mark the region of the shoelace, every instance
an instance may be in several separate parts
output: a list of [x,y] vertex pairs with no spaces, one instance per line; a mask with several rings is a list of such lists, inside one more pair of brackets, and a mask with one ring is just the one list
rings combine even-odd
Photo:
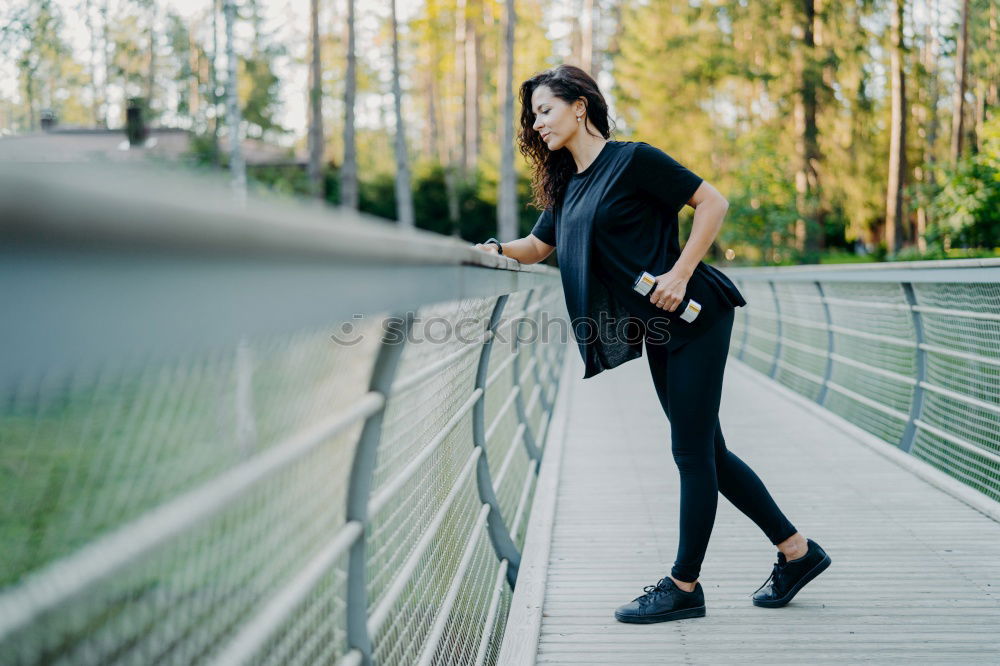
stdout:
[[645,593],[632,600],[634,601],[638,601],[642,600],[647,602],[652,600],[657,592],[663,593],[667,592],[667,588],[664,582],[668,578],[663,578],[655,585],[648,585],[643,588]]
[[770,582],[774,581],[776,582],[778,576],[784,568],[780,562],[777,562],[773,565],[771,574],[769,576],[760,587],[756,590],[750,595],[752,596],[758,592]]

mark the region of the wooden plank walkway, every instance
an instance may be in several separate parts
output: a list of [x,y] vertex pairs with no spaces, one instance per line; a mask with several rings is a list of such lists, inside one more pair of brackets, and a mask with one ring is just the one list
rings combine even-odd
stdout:
[[700,578],[706,594],[707,617],[649,625],[627,625],[614,620],[612,611],[669,572],[677,544],[679,478],[670,453],[668,425],[654,393],[645,357],[583,382],[577,354],[570,354],[564,443],[548,551],[536,663],[608,664],[857,663],[1000,664],[1000,524],[822,420],[751,369],[730,358],[720,415],[728,446],[758,473],[797,529],[822,544],[834,563],[782,610],[753,607],[749,596],[769,574],[777,552],[755,525],[720,495],[716,523]]

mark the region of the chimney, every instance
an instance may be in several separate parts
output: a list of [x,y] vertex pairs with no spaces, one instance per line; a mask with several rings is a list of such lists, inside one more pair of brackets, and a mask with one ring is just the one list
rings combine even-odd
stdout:
[[49,132],[56,126],[56,116],[53,110],[46,108],[41,111],[40,116],[40,123],[42,131]]
[[126,132],[130,147],[141,147],[147,136],[147,129],[145,126],[143,118],[143,97],[129,98],[126,114]]

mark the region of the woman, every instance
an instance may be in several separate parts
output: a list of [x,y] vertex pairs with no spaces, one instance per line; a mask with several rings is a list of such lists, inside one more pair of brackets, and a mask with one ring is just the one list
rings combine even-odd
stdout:
[[[654,386],[671,426],[671,451],[680,473],[680,538],[671,574],[614,613],[619,622],[648,623],[705,616],[704,593],[698,579],[716,513],[719,491],[759,526],[779,551],[770,576],[752,596],[755,606],[781,607],[830,564],[830,558],[816,542],[801,535],[782,513],[757,475],[726,447],[717,415],[735,308],[747,304],[734,284],[720,271],[701,261],[719,230],[729,203],[716,189],[662,151],[643,142],[609,141],[607,104],[593,79],[578,67],[562,65],[532,77],[519,88],[522,108],[518,147],[533,166],[535,204],[543,210],[530,235],[504,244],[492,239],[475,247],[529,264],[544,260],[557,247],[568,312],[585,365],[585,379],[641,355],[644,341]],[[686,203],[695,208],[692,232],[681,252],[678,241],[677,213]],[[646,296],[633,289],[637,277],[645,270],[655,276],[655,288]],[[702,306],[693,320],[678,307],[688,297]]]

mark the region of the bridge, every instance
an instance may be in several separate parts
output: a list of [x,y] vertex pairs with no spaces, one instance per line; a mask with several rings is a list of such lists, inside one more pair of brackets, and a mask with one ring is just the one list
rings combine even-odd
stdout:
[[173,173],[51,165],[2,169],[0,176],[0,343],[0,476],[4,490],[0,513],[0,664],[594,664],[859,662],[996,663],[1000,660],[1000,381],[1000,262],[987,260],[728,270],[750,303],[737,311],[720,414],[729,447],[756,469],[794,525],[828,549],[834,565],[781,610],[753,607],[749,596],[771,570],[775,549],[748,519],[722,500],[702,574],[709,614],[701,619],[635,627],[615,622],[611,612],[669,571],[677,541],[678,478],[669,451],[669,430],[642,359],[587,380],[568,332],[557,271],[474,251],[461,242],[397,228],[355,213],[254,196],[240,208],[217,183]]

